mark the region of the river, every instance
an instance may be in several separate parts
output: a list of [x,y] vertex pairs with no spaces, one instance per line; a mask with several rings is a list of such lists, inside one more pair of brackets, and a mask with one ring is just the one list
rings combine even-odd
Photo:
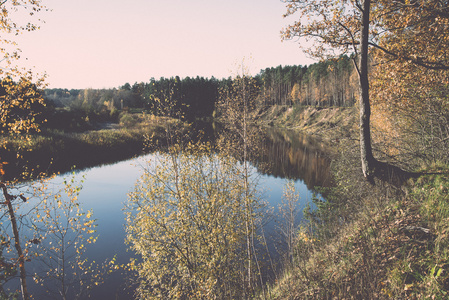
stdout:
[[[252,160],[253,173],[258,176],[260,189],[269,207],[273,208],[271,219],[267,226],[267,233],[272,237],[276,235],[276,215],[277,207],[281,204],[282,194],[287,178],[294,180],[296,189],[299,194],[297,222],[301,221],[302,211],[306,204],[311,202],[315,186],[330,186],[330,163],[326,155],[326,150],[321,142],[295,132],[268,130],[265,137],[260,140],[265,150],[257,157]],[[85,178],[79,196],[83,211],[92,210],[97,225],[95,235],[98,236],[96,243],[87,246],[85,254],[89,261],[101,262],[109,261],[115,256],[117,264],[126,264],[133,255],[127,248],[125,242],[125,218],[123,210],[127,200],[127,195],[133,188],[137,180],[141,175],[147,160],[157,154],[148,154],[138,157],[106,165],[102,165],[75,172],[76,181]],[[117,271],[104,276],[104,283],[94,287],[90,293],[90,299],[133,299],[132,290],[125,274],[121,271]],[[37,299],[43,299],[47,297],[44,291],[34,284],[30,282],[30,289]],[[60,183],[66,178],[70,177],[70,173],[57,176],[53,181],[54,185]]]

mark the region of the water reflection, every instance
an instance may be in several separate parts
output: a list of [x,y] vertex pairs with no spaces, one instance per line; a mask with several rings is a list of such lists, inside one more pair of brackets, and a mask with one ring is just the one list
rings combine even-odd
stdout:
[[[256,167],[258,172],[262,174],[281,178],[285,178],[304,181],[308,189],[313,191],[317,187],[327,187],[331,186],[330,165],[329,150],[325,143],[318,139],[297,131],[267,127],[253,131],[257,133],[257,137],[253,140],[259,141],[252,147],[256,149],[251,159],[252,164]],[[201,130],[203,139],[207,141],[215,142],[224,128],[218,123],[201,122],[193,125],[196,130]]]
[[[331,183],[329,175],[330,161],[326,155],[327,150],[323,143],[304,134],[294,131],[269,128],[257,129],[258,135],[256,139],[260,142],[255,146],[258,150],[251,160],[261,174],[271,175],[277,177],[303,180],[309,189],[313,190],[315,186],[329,186]],[[22,160],[17,161],[17,154],[8,152],[5,148],[0,149],[0,158],[8,163],[3,166],[5,171],[4,180],[8,180],[19,177],[21,172],[26,169],[40,172],[61,173],[69,171],[75,166],[79,170],[96,167],[103,164],[111,164],[144,154],[143,142],[134,141],[121,148],[113,147],[102,147],[97,149],[88,144],[78,144],[70,139],[65,141],[66,145],[63,152],[55,154],[49,151],[39,150],[25,153]],[[224,127],[218,123],[197,121],[191,125],[189,132],[189,139],[193,141],[201,140],[215,144]],[[154,151],[162,149],[150,149]]]
[[259,148],[262,149],[257,157],[253,158],[253,163],[257,168],[259,173],[276,177],[296,180],[300,179],[304,182],[309,190],[314,190],[316,186],[323,187],[327,187],[331,185],[330,169],[330,160],[327,154],[328,150],[323,142],[318,140],[297,132],[293,131],[268,128],[260,139],[260,143]]
[[[315,186],[330,186],[330,162],[326,155],[326,149],[323,143],[296,132],[270,129],[263,129],[259,138],[258,153],[251,161],[256,171],[260,176],[260,184],[270,206],[276,207],[281,203],[282,193],[286,178],[294,180],[300,198],[298,211],[301,212],[305,205],[311,199]],[[90,168],[79,172],[77,176],[85,176],[85,182],[79,196],[84,211],[93,210],[98,225],[97,229],[98,239],[96,245],[89,245],[86,254],[90,260],[101,262],[116,256],[118,264],[127,263],[132,254],[127,251],[127,247],[124,243],[125,233],[124,226],[125,222],[122,209],[127,199],[127,193],[131,191],[136,181],[142,172],[142,166],[152,154],[138,158]],[[104,284],[94,289],[91,296],[94,299],[132,299],[132,292],[123,289],[125,281],[123,274],[113,274]],[[203,138],[214,142],[217,137],[217,130],[210,124],[202,124]],[[276,235],[276,224],[271,222],[271,234]],[[297,219],[301,218],[300,212]]]

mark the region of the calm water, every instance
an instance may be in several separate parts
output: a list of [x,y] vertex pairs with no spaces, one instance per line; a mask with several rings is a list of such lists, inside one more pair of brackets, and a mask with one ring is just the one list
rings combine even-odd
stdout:
[[[99,238],[95,244],[87,248],[86,255],[90,261],[102,262],[116,257],[119,264],[128,262],[133,253],[127,251],[127,246],[124,242],[125,236],[124,226],[125,222],[123,209],[127,199],[127,193],[131,191],[136,181],[143,173],[142,167],[153,154],[149,154],[137,158],[97,167],[78,172],[76,178],[85,178],[79,197],[84,211],[92,209],[98,224],[96,234]],[[306,137],[290,132],[268,132],[266,139],[260,140],[266,151],[253,161],[253,172],[258,175],[260,188],[269,207],[277,208],[281,203],[283,189],[286,182],[286,177],[293,179],[299,196],[298,220],[300,220],[304,206],[311,201],[313,194],[312,190],[314,186],[325,186],[329,184],[329,163],[319,142],[310,140]],[[93,289],[91,295],[91,299],[132,299],[125,276],[119,273],[114,273],[106,278],[105,283]],[[70,175],[62,175],[53,180],[57,183],[62,182],[64,178]],[[272,233],[276,226],[274,220],[269,225]],[[38,295],[40,290],[35,286],[31,289]],[[37,299],[44,299],[40,295]]]
[[[112,165],[94,168],[84,173],[86,177],[86,181],[81,192],[80,197],[84,203],[84,209],[93,209],[95,217],[98,221],[97,233],[99,237],[94,247],[89,248],[87,253],[88,257],[96,261],[102,261],[115,255],[119,263],[126,263],[129,259],[132,253],[127,252],[124,242],[125,235],[124,226],[124,215],[122,210],[127,198],[127,193],[131,191],[138,177],[142,174],[142,170],[139,164],[144,162],[145,157],[122,162]],[[285,179],[268,175],[260,175],[260,185],[265,196],[264,198],[270,207],[277,207],[281,202],[283,187],[285,183]],[[94,299],[98,299],[101,295],[105,299],[114,299],[118,282],[116,278],[113,278],[94,290],[92,295]],[[303,209],[305,204],[311,200],[312,192],[307,187],[302,180],[296,180],[296,187],[300,197],[300,205],[299,212]]]

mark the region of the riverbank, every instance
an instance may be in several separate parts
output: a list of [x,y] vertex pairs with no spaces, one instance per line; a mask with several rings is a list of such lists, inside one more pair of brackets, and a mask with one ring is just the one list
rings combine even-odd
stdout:
[[166,136],[165,129],[168,123],[173,124],[177,121],[140,114],[136,114],[131,117],[134,121],[129,124],[105,124],[100,129],[81,132],[67,132],[55,130],[45,130],[41,132],[32,134],[26,138],[14,139],[6,137],[2,138],[2,146],[0,153],[4,171],[4,180],[33,178],[42,173],[46,174],[63,173],[75,168],[82,169],[98,165],[111,163],[142,154],[157,143],[163,144]]
[[315,136],[327,141],[331,141],[338,137],[348,137],[351,132],[357,129],[356,125],[357,111],[355,107],[329,107],[291,106],[272,106],[270,108],[258,111],[256,117],[257,123],[261,125],[296,130],[311,136]]
[[[105,164],[129,158],[143,153],[148,146],[148,137],[152,137],[154,143],[163,143],[165,138],[165,127],[170,120],[163,118],[158,118],[147,114],[136,113],[127,115],[120,124],[111,123],[97,124],[96,129],[82,132],[67,132],[60,130],[46,130],[31,135],[26,139],[15,139],[4,137],[0,151],[1,160],[6,163],[4,167],[5,173],[4,180],[15,178],[23,173],[28,178],[40,173],[50,174],[69,171],[75,167],[81,169],[101,164]],[[259,111],[256,119],[258,125],[284,129],[293,129],[307,135],[317,137],[325,142],[334,141],[334,137],[347,133],[354,124],[354,108],[324,108],[275,106],[263,111]]]
[[436,163],[418,170],[429,174],[410,180],[400,188],[378,180],[374,186],[366,182],[361,174],[357,132],[357,113],[355,108],[298,108],[274,107],[259,114],[261,124],[290,128],[316,136],[331,142],[334,149],[332,164],[335,186],[326,191],[326,202],[316,201],[316,210],[306,212],[308,222],[299,227],[292,261],[288,263],[283,275],[269,290],[270,299],[447,299],[449,290],[449,166]]

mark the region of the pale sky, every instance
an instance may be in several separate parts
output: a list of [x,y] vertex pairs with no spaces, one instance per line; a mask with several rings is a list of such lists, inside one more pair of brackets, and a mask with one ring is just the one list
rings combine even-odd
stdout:
[[169,77],[178,75],[182,78],[200,76],[221,78],[233,75],[243,59],[253,75],[263,69],[280,65],[307,65],[313,62],[303,54],[297,42],[291,41],[281,42],[280,30],[293,21],[292,17],[284,20],[285,4],[278,0],[91,0],[43,0],[44,4],[53,11],[40,13],[39,17],[45,21],[38,31],[22,34],[18,40],[22,53],[22,65],[35,66],[35,72],[47,72],[47,82],[51,88],[109,88],[121,86],[127,82],[148,82],[150,78]]

